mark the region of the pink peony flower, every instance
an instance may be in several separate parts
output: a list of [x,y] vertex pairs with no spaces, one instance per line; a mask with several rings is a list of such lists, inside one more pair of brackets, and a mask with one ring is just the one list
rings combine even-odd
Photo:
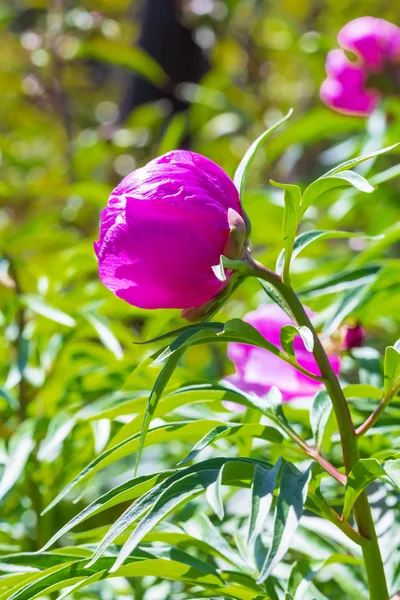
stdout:
[[[227,381],[246,392],[253,392],[260,396],[264,396],[274,385],[282,392],[283,401],[288,401],[296,398],[311,399],[322,386],[320,382],[313,380],[266,350],[235,342],[228,344],[228,356],[235,366],[236,373],[227,377]],[[291,320],[279,306],[274,304],[262,305],[256,310],[247,314],[244,320],[252,325],[270,342],[276,346],[280,347],[280,330],[284,325],[293,324]],[[306,350],[300,336],[295,338],[294,345],[297,360],[299,364],[313,374],[319,375],[320,372],[312,354]],[[330,361],[336,374],[340,371],[340,361],[338,356],[330,355]],[[312,317],[311,311],[307,311],[308,315]]]
[[133,305],[143,308],[188,308],[200,306],[217,295],[226,284],[217,279],[211,267],[218,264],[222,253],[228,254],[227,248],[232,249],[231,225],[242,224],[245,231],[238,191],[229,177],[222,169],[209,159],[193,152],[177,150],[159,157],[124,178],[111,194],[106,208],[102,211],[99,241],[94,243],[99,265],[99,274],[104,285],[118,296]]
[[354,53],[356,58],[355,62],[348,59],[344,51],[339,49],[333,50],[328,54],[326,64],[327,78],[322,84],[320,94],[324,103],[337,111],[361,116],[370,114],[378,104],[382,94],[376,89],[370,89],[369,78],[373,75],[388,75],[393,77],[393,70],[400,75],[400,28],[395,25],[384,20],[371,17],[361,17],[346,24],[338,34],[338,43],[343,49]]

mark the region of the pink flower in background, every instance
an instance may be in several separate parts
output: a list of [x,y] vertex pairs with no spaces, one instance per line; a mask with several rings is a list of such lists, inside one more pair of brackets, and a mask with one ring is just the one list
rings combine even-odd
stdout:
[[[371,75],[388,75],[392,77],[394,72],[397,77],[397,82],[400,87],[400,28],[393,24],[382,19],[367,16],[356,19],[346,24],[338,34],[338,43],[343,49],[335,49],[328,54],[326,64],[327,78],[322,84],[320,93],[322,101],[330,107],[340,112],[364,116],[370,114],[379,103],[382,93],[369,83]],[[352,52],[355,56],[355,61],[350,60],[346,55],[344,50]]]
[[227,252],[232,224],[239,221],[245,229],[238,192],[232,181],[220,167],[204,156],[189,151],[177,150],[159,157],[124,178],[111,194],[107,206],[102,212],[99,242],[94,243],[99,265],[99,274],[104,285],[118,296],[133,305],[143,308],[188,308],[200,306],[215,297],[226,283],[218,280],[211,267],[219,263],[220,255]]
[[[236,373],[226,378],[226,380],[245,392],[253,392],[260,396],[264,396],[274,385],[282,392],[283,401],[287,401],[297,398],[311,398],[322,387],[321,383],[310,378],[266,350],[248,345],[234,342],[228,344],[228,356],[235,366]],[[280,331],[283,326],[294,323],[278,305],[271,304],[261,306],[256,310],[247,314],[244,320],[252,325],[271,343],[280,347]],[[320,375],[319,369],[312,354],[306,350],[300,336],[295,338],[294,345],[297,360],[299,364],[313,374]],[[330,355],[330,361],[337,375],[340,369],[340,361],[338,356]],[[312,317],[311,311],[307,311],[308,315]]]

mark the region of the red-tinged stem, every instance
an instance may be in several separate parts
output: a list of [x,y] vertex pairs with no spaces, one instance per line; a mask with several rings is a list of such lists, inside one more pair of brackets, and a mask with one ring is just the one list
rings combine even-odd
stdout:
[[[312,332],[314,340],[313,354],[325,383],[326,389],[331,399],[339,430],[346,474],[348,474],[359,459],[359,455],[356,432],[351,417],[348,405],[340,385],[321,342],[307,314],[293,289],[285,284],[279,276],[253,260],[248,258],[248,274],[264,280],[275,288],[288,305],[298,325],[307,327]],[[364,561],[368,582],[370,600],[390,600],[380,551],[367,495],[364,491],[359,497],[354,507],[354,514],[359,534],[367,540],[362,547]]]
[[361,436],[365,434],[378,420],[384,411],[390,400],[390,398],[384,397],[378,406],[375,410],[366,420],[363,424],[356,429],[356,435]]

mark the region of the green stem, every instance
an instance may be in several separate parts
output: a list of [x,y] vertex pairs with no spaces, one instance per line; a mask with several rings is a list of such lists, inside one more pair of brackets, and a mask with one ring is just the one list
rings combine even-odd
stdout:
[[367,418],[363,424],[356,429],[356,435],[361,436],[365,434],[378,420],[384,411],[386,407],[389,403],[391,398],[389,397],[384,397],[373,413]]
[[[279,276],[253,260],[249,258],[248,267],[248,274],[259,278],[273,285],[288,305],[298,325],[308,327],[313,334],[314,340],[314,347],[313,354],[325,383],[326,389],[331,399],[338,425],[343,453],[343,457],[346,475],[359,460],[359,454],[356,434],[347,402],[344,396],[340,385],[321,342],[307,314],[293,289],[285,284]],[[354,514],[359,534],[368,540],[362,548],[370,595],[370,600],[389,600],[389,595],[382,560],[367,495],[364,491],[359,497],[354,507]]]

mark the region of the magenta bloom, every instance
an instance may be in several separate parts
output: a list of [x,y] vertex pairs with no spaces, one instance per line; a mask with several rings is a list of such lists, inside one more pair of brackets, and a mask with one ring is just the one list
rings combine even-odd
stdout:
[[[367,115],[371,113],[378,104],[382,94],[374,86],[370,86],[369,81],[370,76],[385,75],[393,76],[396,71],[399,78],[397,83],[400,83],[400,28],[395,25],[384,20],[371,17],[361,17],[346,24],[338,34],[338,43],[345,50],[335,49],[328,54],[326,64],[327,78],[322,84],[320,94],[325,104],[334,109],[348,114]],[[354,53],[355,61],[348,60],[344,50]]]
[[229,241],[232,214],[241,221],[242,211],[238,193],[232,181],[222,169],[209,159],[193,152],[177,150],[159,157],[124,178],[111,194],[107,206],[102,212],[99,242],[94,243],[99,265],[99,274],[104,285],[118,296],[133,305],[143,308],[185,308],[197,307],[215,297],[226,283],[218,280],[211,267],[217,264]]
[[[246,392],[253,392],[260,396],[264,396],[274,385],[282,392],[283,401],[287,401],[297,398],[310,399],[322,387],[320,383],[301,373],[291,366],[266,350],[235,342],[228,344],[228,356],[235,366],[236,371],[234,375],[227,377],[227,381]],[[276,346],[280,347],[280,330],[285,325],[292,324],[291,320],[279,306],[274,304],[262,305],[256,310],[247,314],[244,320],[252,325],[270,342]],[[320,375],[319,369],[312,354],[307,351],[300,337],[295,337],[294,347],[298,363],[313,374]],[[339,356],[331,355],[330,360],[336,374],[340,368]],[[312,313],[307,311],[311,318]]]

